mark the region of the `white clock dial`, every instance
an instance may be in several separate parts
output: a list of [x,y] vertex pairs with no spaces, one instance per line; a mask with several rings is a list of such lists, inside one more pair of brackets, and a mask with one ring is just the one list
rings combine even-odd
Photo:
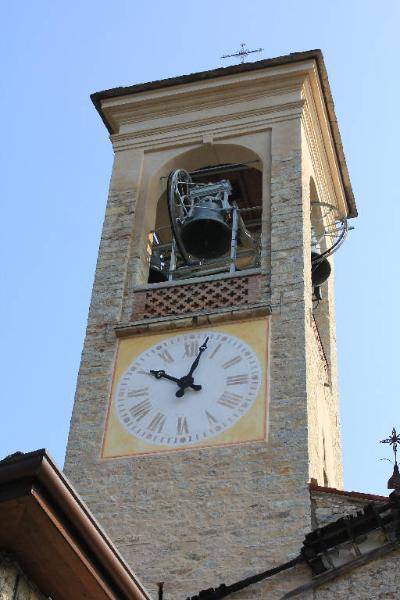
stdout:
[[[174,336],[163,341],[140,354],[129,366],[121,377],[116,390],[116,413],[122,425],[129,434],[150,444],[178,447],[199,443],[217,435],[233,426],[250,408],[256,399],[261,383],[262,372],[257,356],[247,344],[237,337],[217,332],[201,331]],[[202,352],[197,366],[193,373],[194,385],[202,387],[200,391],[187,386],[182,397],[176,397],[179,385],[163,376],[158,379],[150,371],[162,371],[168,376],[179,379],[187,375],[207,337],[207,348]]]

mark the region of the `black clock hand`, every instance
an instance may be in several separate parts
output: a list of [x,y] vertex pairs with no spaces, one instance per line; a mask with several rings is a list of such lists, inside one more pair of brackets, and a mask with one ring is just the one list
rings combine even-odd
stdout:
[[193,379],[191,376],[190,378],[184,377],[180,379],[166,374],[164,370],[150,370],[150,374],[154,375],[158,379],[164,378],[172,381],[178,384],[180,389],[176,392],[177,397],[183,396],[185,387],[190,387],[198,392],[202,387],[193,383]]
[[176,393],[176,397],[181,397],[184,395],[186,387],[190,387],[195,390],[198,391],[202,389],[202,386],[194,384],[193,373],[198,366],[201,355],[206,349],[209,338],[207,337],[204,342],[199,348],[199,352],[190,369],[187,375],[181,378],[178,384],[180,389]]
[[202,390],[202,386],[193,383],[194,381],[192,376],[185,376],[180,379],[178,384],[179,388],[176,394],[177,397],[181,397],[185,394],[185,390],[188,386],[196,391]]
[[191,377],[198,365],[201,357],[201,355],[206,349],[209,338],[207,337],[204,342],[199,348],[199,352],[191,367],[187,377]]
[[150,370],[151,375],[152,374],[158,379],[164,378],[170,380],[179,384],[180,380],[179,378],[176,378],[167,374],[166,374],[164,370]]

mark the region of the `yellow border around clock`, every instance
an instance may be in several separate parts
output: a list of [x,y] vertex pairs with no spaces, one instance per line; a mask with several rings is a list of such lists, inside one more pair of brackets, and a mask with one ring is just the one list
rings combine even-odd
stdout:
[[[189,450],[194,449],[262,441],[267,441],[267,424],[269,365],[269,317],[258,318],[185,329],[170,330],[157,333],[138,334],[119,340],[114,367],[111,390],[101,451],[101,459],[112,459]],[[249,345],[256,354],[262,369],[262,382],[256,399],[246,414],[242,416],[238,422],[229,429],[214,437],[198,443],[176,448],[170,446],[150,444],[129,434],[123,427],[116,416],[114,408],[114,394],[120,378],[131,363],[143,352],[152,346],[168,338],[178,335],[184,335],[201,330],[211,330],[235,336]]]

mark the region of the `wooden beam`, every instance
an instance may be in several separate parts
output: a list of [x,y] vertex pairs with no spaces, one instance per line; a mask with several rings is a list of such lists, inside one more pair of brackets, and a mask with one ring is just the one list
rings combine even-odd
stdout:
[[392,551],[400,548],[400,541],[396,541],[387,543],[337,568],[328,571],[316,577],[309,583],[303,585],[293,590],[282,596],[281,600],[292,598],[308,590],[315,589],[328,582],[349,572],[354,569],[359,567],[371,561],[386,555],[387,554]]

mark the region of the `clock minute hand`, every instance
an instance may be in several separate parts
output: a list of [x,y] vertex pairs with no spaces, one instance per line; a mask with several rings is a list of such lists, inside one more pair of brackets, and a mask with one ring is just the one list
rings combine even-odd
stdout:
[[181,378],[178,383],[179,387],[178,391],[176,393],[176,397],[181,397],[185,394],[185,389],[189,387],[197,391],[202,389],[201,385],[194,384],[194,380],[192,375],[194,371],[197,367],[202,353],[207,349],[207,343],[209,338],[207,337],[202,346],[199,347],[199,352],[190,369],[187,375]]
[[204,342],[199,348],[199,352],[191,367],[187,377],[191,377],[198,365],[201,357],[201,354],[206,350],[209,337],[207,337]]

